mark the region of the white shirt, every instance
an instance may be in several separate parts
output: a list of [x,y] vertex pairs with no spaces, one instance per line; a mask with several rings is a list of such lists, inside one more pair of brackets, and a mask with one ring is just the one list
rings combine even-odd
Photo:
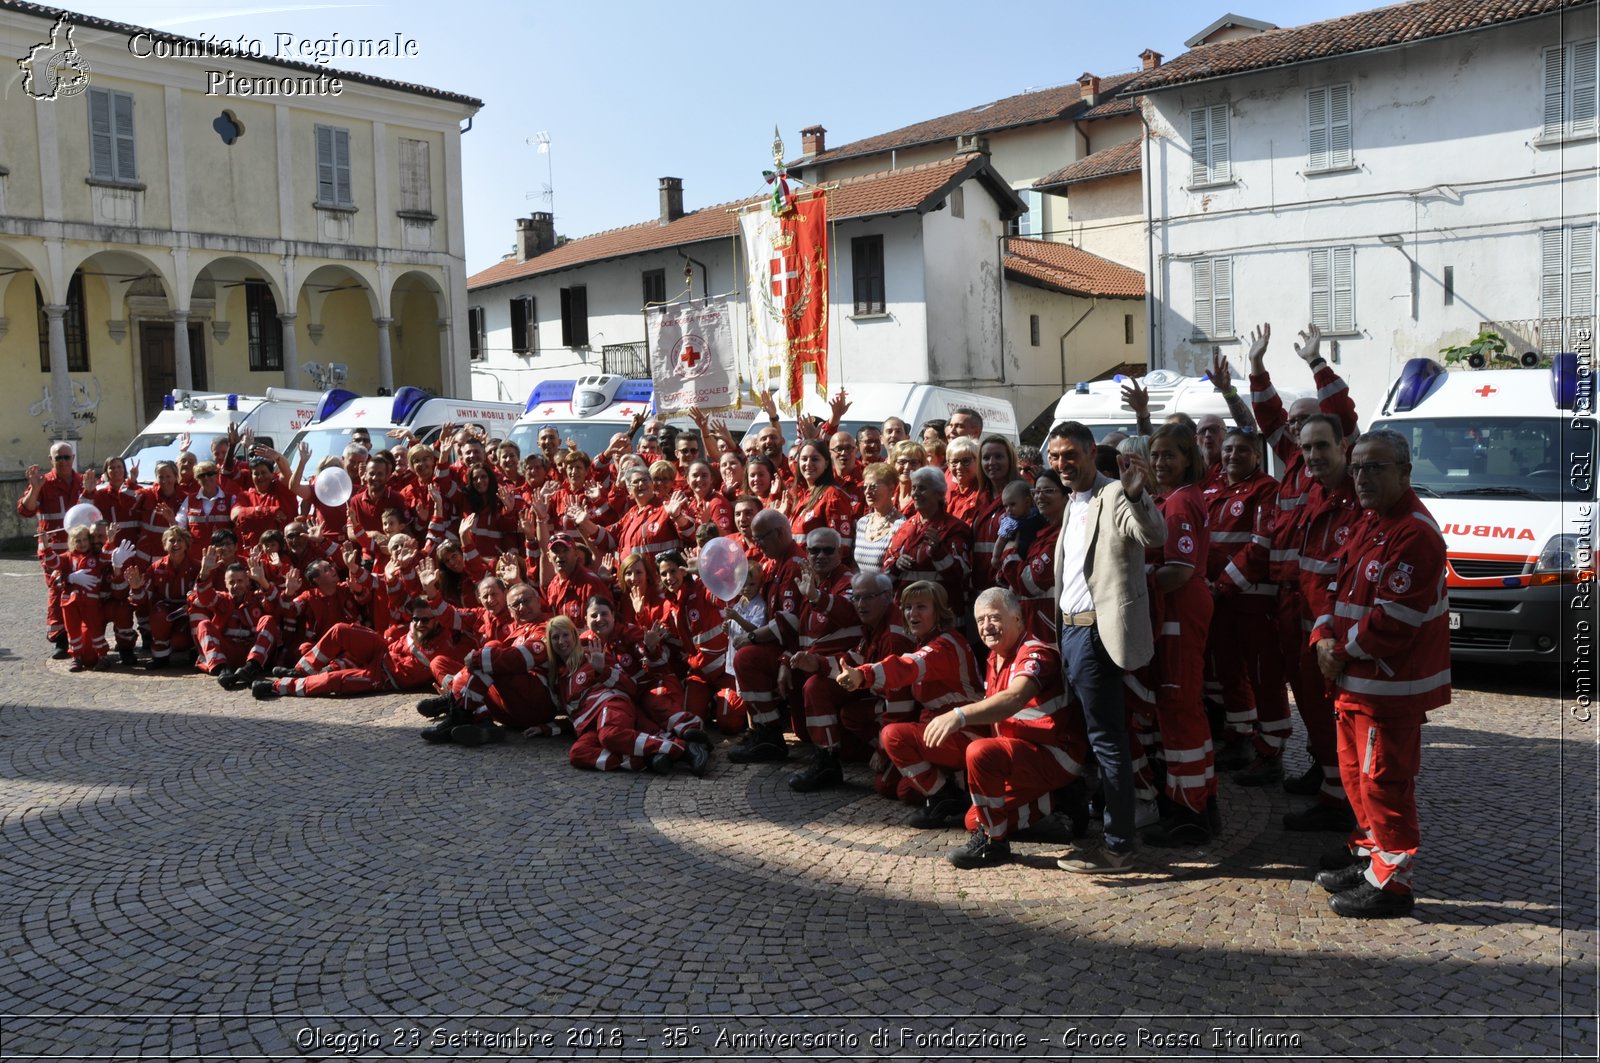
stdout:
[[1058,605],[1064,614],[1086,612],[1094,609],[1094,603],[1085,577],[1084,566],[1090,533],[1088,521],[1090,504],[1094,497],[1093,489],[1082,492],[1070,492],[1064,514],[1061,534],[1062,544],[1062,587]]

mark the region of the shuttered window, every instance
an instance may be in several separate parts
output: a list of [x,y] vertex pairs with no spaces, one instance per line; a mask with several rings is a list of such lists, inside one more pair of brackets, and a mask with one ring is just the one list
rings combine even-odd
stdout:
[[431,188],[429,165],[429,144],[425,140],[401,138],[399,142],[400,154],[400,209],[407,212],[432,213]]
[[130,93],[91,88],[88,92],[92,176],[99,179],[132,182],[137,180],[134,120],[134,98]]
[[1193,289],[1193,334],[1195,339],[1222,339],[1234,336],[1232,291],[1233,285],[1231,258],[1198,259],[1190,264]]
[[325,206],[353,206],[350,160],[350,130],[318,124],[315,128],[318,183],[317,204]]
[[536,304],[533,296],[523,296],[511,299],[509,303],[513,352],[519,355],[527,355],[536,354],[538,350]]
[[1351,126],[1351,87],[1346,84],[1313,89],[1307,93],[1308,129],[1308,170],[1336,169],[1350,166],[1353,160]]
[[851,239],[854,315],[882,314],[886,312],[886,291],[883,249],[883,239],[881,235],[871,235]]
[[560,289],[560,300],[562,324],[562,345],[571,348],[588,346],[589,342],[586,286],[574,286]]
[[1354,249],[1350,247],[1311,249],[1310,260],[1312,321],[1325,333],[1336,334],[1355,332],[1353,284],[1354,278]]
[[484,307],[476,306],[470,306],[468,312],[469,360],[476,361],[483,360],[486,356],[487,351],[486,340],[486,324]]
[[1574,227],[1542,230],[1541,234],[1541,313],[1540,344],[1543,354],[1574,350],[1580,339],[1580,332],[1586,330],[1592,334],[1595,305],[1595,226],[1591,224]]
[[1231,180],[1229,133],[1229,107],[1224,103],[1189,111],[1191,160],[1191,186],[1224,183]]
[[1593,136],[1597,131],[1597,43],[1595,39],[1546,48],[1544,52],[1544,107],[1542,136],[1552,138],[1571,136]]

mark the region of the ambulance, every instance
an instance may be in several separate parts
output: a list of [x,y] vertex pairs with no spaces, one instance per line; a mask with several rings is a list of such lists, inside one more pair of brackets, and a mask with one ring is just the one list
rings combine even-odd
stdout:
[[1410,359],[1392,385],[1372,427],[1397,430],[1411,446],[1412,485],[1442,531],[1448,550],[1449,623],[1453,656],[1461,660],[1558,663],[1593,658],[1595,492],[1595,374],[1573,354],[1559,354],[1548,368],[1450,369],[1426,358]]
[[130,467],[137,462],[143,482],[152,482],[156,462],[163,460],[178,460],[181,437],[186,433],[190,439],[189,451],[202,460],[210,460],[212,441],[226,436],[230,424],[253,431],[257,442],[277,448],[311,421],[324,393],[284,388],[267,388],[264,397],[218,392],[198,392],[176,389],[163,397],[162,410],[124,449],[122,456]]
[[491,438],[502,439],[508,437],[522,408],[519,404],[436,397],[419,388],[405,385],[390,396],[364,397],[343,389],[332,389],[321,396],[309,424],[280,450],[295,464],[300,443],[309,444],[311,453],[304,474],[309,482],[323,458],[341,455],[357,429],[365,429],[374,449],[388,449],[397,443],[387,437],[392,429],[403,428],[424,442],[431,442],[444,424],[483,426]]
[[[648,417],[655,413],[655,394],[652,380],[623,377],[615,374],[600,374],[574,378],[545,380],[534,387],[510,437],[525,455],[538,449],[537,436],[546,426],[557,429],[563,446],[571,438],[580,450],[592,457],[606,450],[616,432],[627,432],[636,413],[644,412]],[[711,415],[725,422],[737,439],[757,415],[753,406]],[[667,423],[681,429],[694,429],[689,417],[670,417]]]
[[[1116,430],[1130,435],[1137,433],[1137,417],[1123,398],[1122,389],[1135,379],[1118,374],[1114,379],[1078,383],[1059,400],[1055,408],[1052,428],[1069,421],[1080,422],[1092,430],[1097,442]],[[1166,369],[1156,369],[1139,380],[1149,394],[1149,415],[1153,426],[1160,426],[1170,414],[1180,412],[1196,419],[1208,415],[1218,415],[1229,425],[1233,424],[1226,402],[1206,376],[1189,377]],[[1315,398],[1315,388],[1301,390],[1285,386],[1275,379],[1274,385],[1285,408],[1300,398]],[[1230,381],[1248,406],[1251,400],[1248,379],[1236,377]],[[1275,475],[1281,475],[1283,469],[1275,454],[1269,452],[1267,469]]]
[[[1009,401],[981,394],[921,383],[861,382],[843,386],[850,404],[839,428],[854,434],[866,426],[879,427],[886,418],[897,415],[908,424],[912,439],[919,439],[920,425],[931,420],[948,420],[957,408],[967,408],[975,411],[984,419],[983,435],[998,434],[1017,446],[1019,440],[1019,428],[1013,406]],[[828,422],[832,415],[828,403],[813,392],[808,392],[800,408],[805,412]],[[779,424],[790,444],[796,436],[794,415],[781,412]],[[767,418],[758,412],[749,431],[756,432],[767,426]]]

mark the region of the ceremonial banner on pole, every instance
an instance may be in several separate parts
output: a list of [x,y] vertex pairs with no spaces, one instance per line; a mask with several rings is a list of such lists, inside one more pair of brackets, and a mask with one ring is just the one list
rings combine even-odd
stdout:
[[745,253],[752,336],[745,376],[756,389],[777,389],[780,400],[791,409],[802,401],[806,367],[815,373],[818,393],[827,397],[828,304],[826,201],[822,190],[807,190],[776,200],[784,205],[776,216],[766,205],[747,211],[739,218]]
[[713,413],[739,406],[738,371],[732,325],[732,297],[725,296],[711,299],[646,308],[646,323],[651,352],[650,362],[658,412],[666,416],[694,408]]

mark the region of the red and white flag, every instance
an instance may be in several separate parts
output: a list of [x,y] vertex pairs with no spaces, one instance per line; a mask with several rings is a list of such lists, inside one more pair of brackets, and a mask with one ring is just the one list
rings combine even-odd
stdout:
[[776,216],[767,204],[748,210],[739,218],[745,251],[752,340],[742,375],[757,389],[777,390],[779,400],[792,409],[803,399],[805,373],[808,368],[814,373],[818,394],[827,396],[828,302],[826,197],[823,189],[804,190],[791,197]]
[[650,346],[650,363],[658,413],[669,415],[697,408],[710,413],[739,407],[738,368],[732,329],[733,307],[730,295],[712,299],[647,307],[646,312],[647,334]]

